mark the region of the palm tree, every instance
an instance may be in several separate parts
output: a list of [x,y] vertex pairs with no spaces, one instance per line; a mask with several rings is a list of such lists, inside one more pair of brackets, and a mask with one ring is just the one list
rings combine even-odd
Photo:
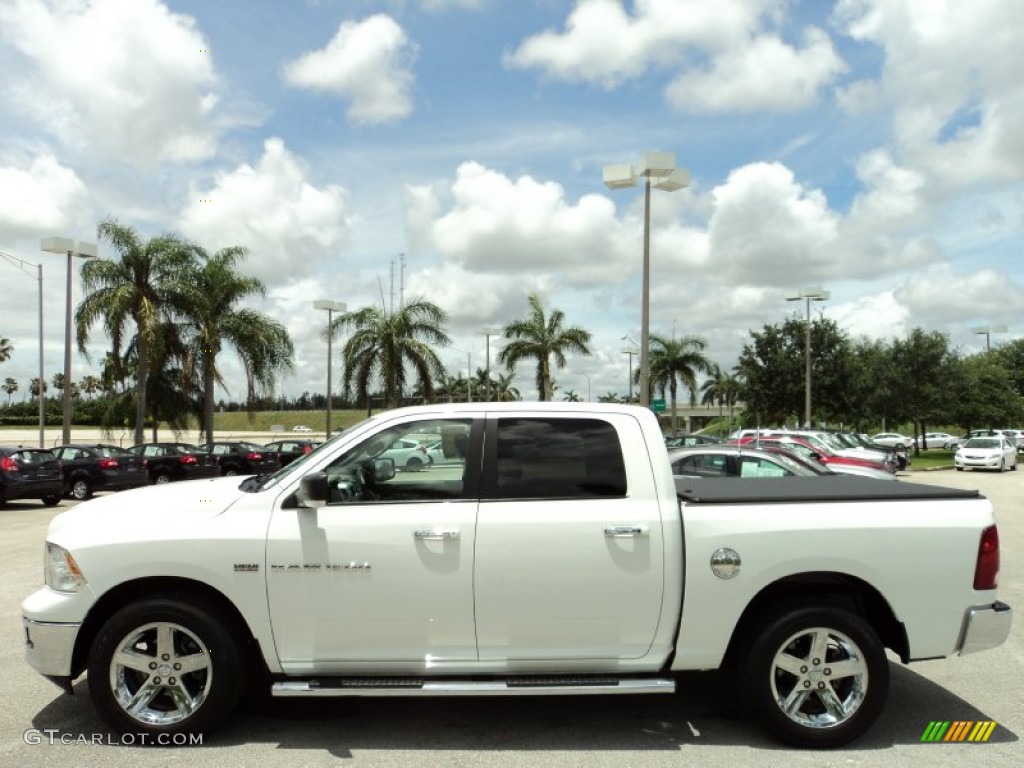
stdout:
[[589,332],[577,327],[563,328],[565,314],[556,308],[546,317],[543,304],[537,294],[531,294],[528,298],[530,313],[525,319],[514,321],[504,328],[504,338],[512,340],[499,353],[499,362],[505,364],[510,372],[519,361],[533,358],[537,360],[536,382],[540,401],[552,400],[554,390],[551,375],[551,357],[560,370],[567,365],[566,353],[574,353],[584,356],[592,354],[588,346],[592,337]]
[[79,384],[80,390],[86,394],[91,399],[100,389],[102,383],[99,378],[93,375],[86,375],[80,380]]
[[107,241],[119,254],[118,260],[89,259],[82,268],[83,288],[86,294],[76,311],[77,340],[80,351],[87,354],[86,346],[90,329],[99,320],[112,343],[112,354],[119,358],[122,350],[130,340],[129,322],[133,324],[137,348],[137,359],[134,438],[136,445],[144,441],[147,387],[151,358],[160,338],[162,323],[186,307],[190,296],[189,287],[182,282],[193,270],[196,258],[194,246],[174,235],[167,234],[145,241],[131,228],[108,218],[99,224],[98,238]]
[[247,381],[247,405],[251,414],[257,395],[272,390],[278,375],[293,370],[294,348],[286,329],[282,324],[256,311],[238,307],[239,303],[251,297],[264,297],[267,289],[259,279],[238,274],[236,264],[246,257],[247,249],[237,246],[221,249],[211,256],[200,248],[195,249],[199,262],[189,276],[192,291],[189,303],[183,314],[187,335],[195,352],[194,360],[186,361],[186,365],[195,364],[200,372],[202,395],[202,421],[207,443],[213,441],[214,385],[224,382],[216,366],[216,359],[227,344],[233,347],[242,361]]
[[709,376],[701,386],[702,395],[701,404],[710,405],[717,403],[719,407],[719,415],[721,420],[724,405],[729,405],[729,425],[731,426],[734,407],[739,397],[741,383],[735,375],[727,373],[716,363],[712,363],[708,370]]
[[10,359],[13,350],[13,346],[9,339],[4,337],[0,337],[0,362],[4,362]]
[[18,383],[13,377],[7,377],[2,387],[3,391],[7,393],[8,397],[8,405],[10,405],[12,396],[20,388]]
[[650,382],[652,387],[657,387],[663,396],[667,387],[670,395],[671,425],[673,434],[677,434],[677,391],[680,383],[689,391],[689,401],[691,405],[696,404],[697,373],[707,371],[710,364],[703,351],[707,343],[701,338],[694,335],[668,339],[653,333],[650,338],[651,345],[650,358]]
[[386,407],[396,407],[401,404],[407,381],[407,363],[416,374],[418,380],[417,387],[426,401],[433,400],[435,382],[443,379],[446,370],[432,347],[450,345],[450,339],[442,327],[448,316],[441,308],[423,298],[418,298],[393,311],[369,307],[337,317],[326,332],[332,334],[344,329],[353,331],[343,350],[344,367],[343,382],[346,394],[355,386],[357,398],[365,400],[369,406],[369,389],[376,378],[381,383]]
[[571,389],[566,391],[562,399],[567,402],[581,402],[581,397]]
[[598,402],[609,403],[618,403],[622,402],[618,394],[611,392],[598,396]]
[[29,393],[34,398],[38,398],[40,395],[40,390],[44,395],[47,390],[48,386],[45,381],[42,381],[40,386],[40,380],[38,377],[31,379]]
[[521,397],[518,389],[512,385],[512,380],[516,377],[514,373],[503,374],[497,373],[497,378],[492,381],[492,385],[491,396],[493,401],[502,402],[519,401]]

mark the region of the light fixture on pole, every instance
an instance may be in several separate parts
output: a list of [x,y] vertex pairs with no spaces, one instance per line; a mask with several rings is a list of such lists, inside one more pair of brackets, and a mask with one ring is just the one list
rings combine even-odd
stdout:
[[804,300],[806,304],[805,339],[805,418],[804,423],[806,427],[811,427],[811,393],[812,389],[811,378],[811,342],[810,305],[811,301],[827,301],[830,297],[830,292],[820,288],[807,288],[791,294],[786,297],[786,301],[797,301]]
[[17,262],[16,266],[24,272],[26,267],[32,266],[36,268],[38,285],[38,319],[39,375],[38,410],[39,448],[45,448],[45,410],[43,394],[44,372],[43,296],[43,281],[42,264],[29,262],[13,255],[0,251],[0,256],[12,262]]
[[665,191],[675,191],[690,185],[689,173],[684,169],[676,168],[674,152],[646,152],[639,167],[635,168],[628,164],[606,165],[603,170],[603,180],[606,186],[613,190],[636,186],[638,178],[643,178],[645,191],[644,204],[641,335],[640,346],[640,405],[650,407],[650,362],[649,357],[650,295],[650,198],[652,186]]
[[623,341],[629,341],[633,346],[623,348],[622,353],[630,355],[630,376],[629,380],[630,396],[627,402],[633,402],[633,355],[641,353],[637,346],[636,340],[628,334],[623,337]]
[[489,345],[489,339],[491,335],[498,335],[502,332],[499,328],[485,327],[478,332],[485,336],[485,401],[489,402],[491,399],[490,360]]
[[332,384],[332,358],[333,322],[333,312],[346,312],[348,307],[345,303],[328,300],[316,300],[312,303],[315,309],[328,311],[327,338],[328,349],[327,358],[327,387],[326,410],[326,437],[330,439],[332,428],[332,401],[333,397]]
[[990,335],[996,333],[1006,333],[1008,330],[1007,326],[1003,325],[989,326],[987,325],[978,327],[972,328],[972,332],[977,335],[984,335],[986,342],[986,351],[990,351]]
[[[41,251],[66,255],[67,259],[64,370],[62,438],[63,444],[71,443],[72,389],[71,371],[72,287],[72,257],[93,258],[98,255],[97,245],[63,237],[48,237],[41,240]],[[39,382],[42,390],[43,382]]]

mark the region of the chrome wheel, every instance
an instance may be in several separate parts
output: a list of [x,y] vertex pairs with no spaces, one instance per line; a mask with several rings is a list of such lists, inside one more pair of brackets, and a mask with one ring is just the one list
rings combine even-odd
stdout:
[[166,484],[171,481],[169,475],[163,473],[159,473],[155,478],[154,483],[158,485],[162,484]]
[[193,632],[178,624],[154,622],[131,631],[119,642],[110,662],[109,682],[118,706],[130,717],[144,724],[159,726],[174,725],[192,716],[204,703],[211,689],[213,674],[209,650]]
[[71,491],[72,497],[77,500],[85,500],[89,498],[91,494],[91,490],[88,482],[80,478],[73,483]]
[[776,652],[770,673],[771,695],[784,715],[800,726],[814,729],[831,728],[844,723],[854,715],[864,701],[869,682],[868,666],[858,645],[846,635],[836,630],[823,627],[813,627],[795,633],[785,640]]

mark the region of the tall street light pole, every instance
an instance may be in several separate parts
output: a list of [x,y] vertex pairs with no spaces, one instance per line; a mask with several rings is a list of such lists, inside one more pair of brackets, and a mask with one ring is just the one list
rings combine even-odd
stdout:
[[810,305],[811,301],[827,301],[830,297],[830,292],[819,288],[807,288],[794,293],[787,296],[787,301],[795,301],[804,300],[806,304],[805,337],[805,410],[804,425],[809,428],[811,424],[811,415],[812,405],[811,394],[812,390],[811,375],[811,338]]
[[995,326],[982,326],[973,328],[972,333],[979,335],[984,335],[986,342],[986,351],[990,351],[990,335],[994,333],[1006,333],[1008,329],[1006,325],[999,325]]
[[333,396],[332,379],[332,355],[333,325],[333,312],[346,312],[348,307],[345,303],[328,300],[316,300],[312,303],[315,309],[328,311],[327,340],[328,347],[327,356],[327,387],[326,410],[326,437],[330,439],[332,428],[332,400]]
[[489,327],[485,327],[478,332],[485,336],[485,401],[490,402],[491,398],[490,363],[489,341],[490,335],[500,335],[501,329]]
[[38,410],[39,448],[45,448],[45,408],[42,388],[44,380],[44,345],[43,322],[43,279],[42,264],[29,262],[13,255],[0,251],[0,256],[11,262],[16,262],[16,266],[27,273],[25,268],[31,266],[36,267],[38,286],[38,319],[39,375]]
[[650,362],[649,357],[650,295],[650,199],[652,186],[665,191],[676,191],[689,185],[689,173],[684,169],[676,168],[674,152],[646,152],[638,168],[628,164],[606,165],[603,170],[603,180],[606,186],[613,190],[636,186],[638,178],[643,178],[645,191],[644,204],[641,335],[640,346],[640,405],[650,407]]
[[95,258],[98,254],[96,245],[68,238],[56,237],[48,237],[41,240],[41,251],[67,255],[64,371],[62,437],[63,444],[69,444],[71,440],[72,392],[71,365],[72,309],[72,257],[87,258]]

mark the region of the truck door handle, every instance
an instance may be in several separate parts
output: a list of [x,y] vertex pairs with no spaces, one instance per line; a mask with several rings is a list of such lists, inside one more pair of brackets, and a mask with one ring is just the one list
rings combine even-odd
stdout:
[[644,525],[612,525],[605,527],[604,531],[605,537],[616,538],[638,537],[647,535],[648,531],[648,527]]
[[443,541],[452,540],[456,540],[460,538],[460,531],[457,529],[419,529],[414,532],[414,538],[418,540],[439,540]]

